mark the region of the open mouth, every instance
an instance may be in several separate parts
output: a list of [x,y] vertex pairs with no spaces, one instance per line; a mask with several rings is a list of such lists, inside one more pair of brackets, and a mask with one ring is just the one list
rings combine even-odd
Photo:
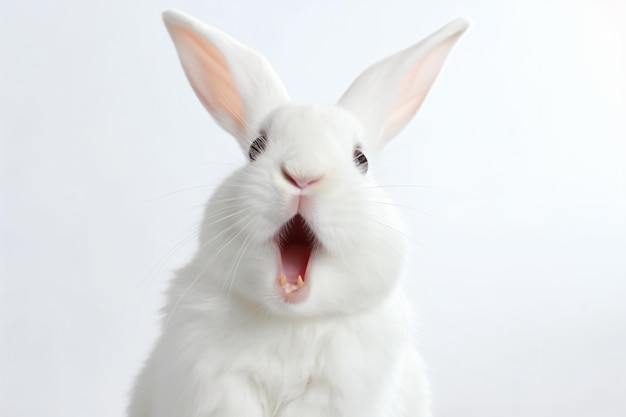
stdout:
[[298,214],[283,225],[276,237],[280,253],[280,264],[278,270],[278,283],[283,296],[287,299],[292,300],[296,293],[300,292],[306,286],[307,278],[307,269],[309,261],[317,243],[315,236],[302,216]]

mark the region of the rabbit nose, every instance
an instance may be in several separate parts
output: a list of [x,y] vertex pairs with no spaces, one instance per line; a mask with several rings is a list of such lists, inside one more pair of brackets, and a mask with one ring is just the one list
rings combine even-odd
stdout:
[[289,173],[284,167],[281,170],[284,177],[292,184],[300,189],[304,189],[317,182],[323,177],[321,176],[315,176],[297,175]]

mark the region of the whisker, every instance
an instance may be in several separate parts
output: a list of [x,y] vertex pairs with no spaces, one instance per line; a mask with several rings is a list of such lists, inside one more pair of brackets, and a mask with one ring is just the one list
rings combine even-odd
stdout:
[[[234,240],[246,229],[243,228],[233,236],[218,249],[203,265],[200,271],[196,275],[196,276],[179,297],[174,305],[168,314],[163,327],[166,329],[169,323],[180,303],[190,290],[197,282],[218,255]],[[203,248],[229,230],[240,225],[241,221],[239,221],[224,229],[212,237],[208,242],[203,245]]]
[[397,204],[398,203],[379,201],[367,200],[368,203],[370,203],[386,205],[407,209],[427,215],[432,216],[432,213],[427,212],[407,205]]
[[[409,240],[415,243],[418,243],[413,238],[397,228],[385,223],[375,219],[365,216],[360,216],[360,218],[367,220],[385,227],[390,230],[403,236]],[[369,229],[365,228],[363,228],[367,230]]]
[[[243,255],[248,248],[252,239],[252,235],[250,233],[244,241],[240,249],[235,258],[235,262],[234,267],[231,267],[231,271],[230,275],[226,299],[227,301],[227,309],[229,315],[230,313],[230,304],[232,289],[236,275],[243,257]],[[254,221],[251,221],[246,227],[250,225]]]
[[199,236],[199,232],[195,226],[195,230],[181,240],[168,250],[168,252],[163,256],[159,260],[141,280],[140,285],[147,279],[149,280],[148,284],[144,290],[137,308],[136,320],[138,323],[139,315],[146,297],[151,288],[154,283],[156,278],[161,273],[162,269],[171,259],[177,253],[190,242]]
[[184,188],[176,191],[169,192],[165,194],[146,200],[142,201],[141,204],[145,204],[151,202],[157,201],[186,191],[190,191],[195,189],[206,188],[213,188],[219,186],[218,184],[214,184],[212,185],[201,185]]
[[[380,236],[376,234],[368,228],[363,228],[364,231],[382,243],[387,243]],[[390,248],[395,254],[401,258],[403,258],[405,255],[400,252],[395,248],[391,247],[393,248]],[[398,231],[394,228],[391,228],[395,231]]]
[[414,184],[394,184],[390,185],[374,185],[362,187],[365,189],[386,188],[411,188],[426,189],[430,189],[445,192],[452,194],[459,195],[463,195],[462,193],[448,189],[443,188],[435,186],[424,185]]

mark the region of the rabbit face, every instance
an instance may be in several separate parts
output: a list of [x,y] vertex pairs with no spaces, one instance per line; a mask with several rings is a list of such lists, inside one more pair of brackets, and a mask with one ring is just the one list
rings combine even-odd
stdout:
[[293,104],[278,76],[263,57],[221,32],[179,12],[165,12],[164,18],[177,50],[184,70],[198,98],[214,119],[237,140],[250,162],[227,179],[209,202],[204,220],[200,250],[188,289],[199,280],[213,286],[203,294],[219,294],[282,314],[312,316],[353,313],[373,308],[391,293],[400,272],[405,245],[398,216],[382,189],[374,184],[367,173],[368,165],[394,136],[403,129],[419,109],[453,46],[469,24],[463,20],[453,21],[422,41],[371,66],[358,76],[334,107]]
[[[367,149],[363,149],[363,131],[357,119],[344,109],[333,107],[291,105],[277,108],[261,124],[258,136],[263,145],[252,145],[253,160],[230,177],[218,191],[209,204],[201,247],[207,246],[207,257],[221,248],[205,243],[218,234],[231,235],[232,241],[225,250],[237,250],[231,266],[226,267],[229,293],[264,306],[275,312],[288,314],[321,315],[353,312],[369,308],[387,296],[396,283],[404,247],[404,241],[398,216],[382,190],[374,184],[365,171]],[[220,223],[212,222],[212,215],[217,212],[230,216]],[[363,152],[360,158],[355,158],[355,151]]]

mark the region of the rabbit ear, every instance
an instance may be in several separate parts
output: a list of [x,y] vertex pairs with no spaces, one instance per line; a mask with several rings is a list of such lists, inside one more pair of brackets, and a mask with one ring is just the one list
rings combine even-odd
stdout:
[[245,153],[258,133],[256,130],[260,122],[271,110],[289,101],[289,97],[282,83],[265,58],[237,42],[223,33],[187,15],[177,11],[165,11],[162,16],[175,45],[185,73],[194,91],[204,106],[218,123],[235,137]]
[[366,140],[371,152],[378,153],[390,139],[400,132],[417,112],[439,73],[449,52],[463,33],[469,26],[469,20],[459,19],[450,23],[419,43],[385,59],[373,65],[363,72],[352,84],[341,98],[337,104],[353,113],[361,122],[365,130]]

